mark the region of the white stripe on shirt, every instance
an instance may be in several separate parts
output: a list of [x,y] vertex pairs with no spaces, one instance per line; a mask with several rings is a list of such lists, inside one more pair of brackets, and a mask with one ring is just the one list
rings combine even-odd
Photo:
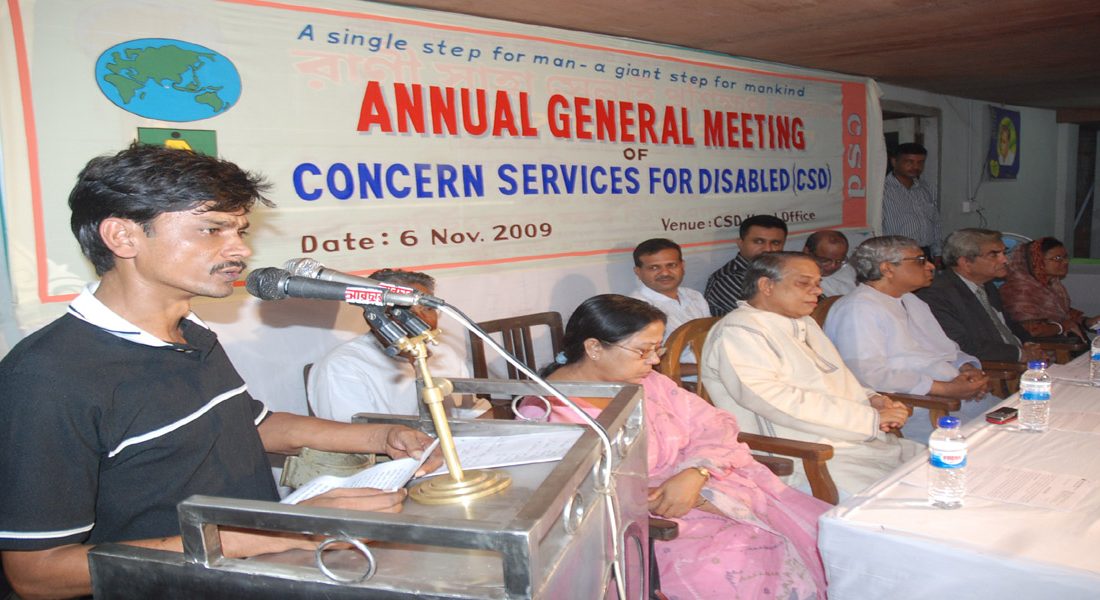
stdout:
[[243,385],[235,389],[223,393],[215,397],[198,410],[179,420],[160,428],[138,436],[124,440],[121,444],[109,453],[107,457],[112,458],[129,446],[151,440],[169,433],[197,419],[222,402],[246,391],[248,385]]
[[94,522],[86,526],[66,530],[37,532],[26,532],[0,531],[0,538],[13,539],[24,539],[28,540],[35,539],[46,539],[61,538],[90,531],[94,526]]

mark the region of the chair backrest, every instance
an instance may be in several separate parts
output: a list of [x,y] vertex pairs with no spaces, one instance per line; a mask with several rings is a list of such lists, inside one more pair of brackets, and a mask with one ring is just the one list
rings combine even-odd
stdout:
[[819,326],[824,327],[825,321],[829,310],[836,301],[843,296],[831,296],[820,300],[811,315],[818,324]]
[[[548,327],[552,354],[542,361],[546,364],[561,351],[564,331],[561,314],[555,311],[549,311],[500,319],[478,323],[479,326],[489,334],[500,333],[502,337],[501,344],[503,348],[533,370],[538,370],[539,364],[535,352],[533,329],[542,326]],[[486,378],[488,374],[488,362],[483,341],[470,333],[470,342],[472,370],[475,378]],[[507,370],[509,379],[527,379],[516,368],[509,364]]]
[[[686,322],[669,335],[665,342],[666,353],[662,358],[658,370],[683,388],[683,371],[680,359],[684,349],[690,346],[697,363],[699,364],[706,337],[710,330],[721,317],[705,317]],[[710,403],[710,398],[700,380],[695,390],[698,395]]]

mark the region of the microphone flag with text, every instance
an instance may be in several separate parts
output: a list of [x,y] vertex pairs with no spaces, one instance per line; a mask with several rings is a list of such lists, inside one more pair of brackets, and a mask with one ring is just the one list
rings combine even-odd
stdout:
[[[352,286],[383,290],[391,294],[386,301],[386,305],[409,306],[419,304],[437,308],[445,304],[443,300],[428,294],[421,293],[411,288],[400,286],[346,273],[326,267],[314,259],[306,258],[288,259],[282,267],[292,275],[324,281],[341,283]],[[409,301],[402,298],[409,297]]]

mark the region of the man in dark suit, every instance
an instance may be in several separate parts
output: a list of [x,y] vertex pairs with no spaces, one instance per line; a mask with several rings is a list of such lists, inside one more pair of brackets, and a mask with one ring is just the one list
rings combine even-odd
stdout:
[[943,260],[946,268],[938,274],[931,285],[916,292],[917,296],[927,303],[946,334],[959,345],[962,350],[983,360],[996,361],[1017,361],[1043,358],[1041,351],[1035,343],[1022,343],[1020,338],[1027,339],[1026,332],[1003,314],[1001,298],[993,280],[1007,275],[1007,262],[1004,243],[999,232],[975,228],[966,228],[953,232],[944,243]]

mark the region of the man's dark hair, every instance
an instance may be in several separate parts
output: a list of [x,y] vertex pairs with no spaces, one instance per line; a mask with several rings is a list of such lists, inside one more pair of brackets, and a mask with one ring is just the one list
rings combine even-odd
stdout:
[[805,242],[805,249],[811,253],[815,253],[819,244],[823,242],[830,241],[842,242],[848,246],[849,241],[844,233],[834,230],[819,230],[810,235]]
[[142,225],[147,235],[152,233],[151,222],[161,214],[194,210],[228,212],[249,211],[257,200],[270,207],[274,204],[263,195],[271,186],[262,176],[245,171],[231,162],[185,150],[136,143],[115,155],[93,158],[82,170],[69,197],[72,230],[80,244],[83,253],[93,264],[99,276],[114,268],[116,258],[100,237],[99,228],[104,219],[113,217],[127,219]]
[[636,267],[642,267],[641,257],[657,253],[664,250],[671,249],[676,250],[682,261],[682,251],[680,246],[671,240],[664,238],[652,238],[641,243],[634,249],[633,254],[634,263]]
[[380,282],[407,287],[418,285],[422,286],[434,295],[436,283],[434,278],[422,272],[407,271],[399,269],[394,269],[384,268],[371,273],[370,278]]
[[770,229],[779,229],[783,230],[784,234],[788,233],[788,228],[786,223],[781,219],[772,215],[754,215],[742,221],[740,225],[739,232],[740,238],[744,239],[751,227],[755,226]]
[[927,149],[921,144],[910,142],[912,143],[905,143],[898,145],[894,156],[899,156],[904,154],[913,155],[918,155],[927,156]]
[[759,293],[759,279],[766,278],[776,283],[782,281],[783,271],[788,263],[795,260],[809,260],[813,262],[813,258],[802,252],[788,251],[781,251],[762,254],[750,260],[744,276],[742,292],[744,299],[750,300]]

